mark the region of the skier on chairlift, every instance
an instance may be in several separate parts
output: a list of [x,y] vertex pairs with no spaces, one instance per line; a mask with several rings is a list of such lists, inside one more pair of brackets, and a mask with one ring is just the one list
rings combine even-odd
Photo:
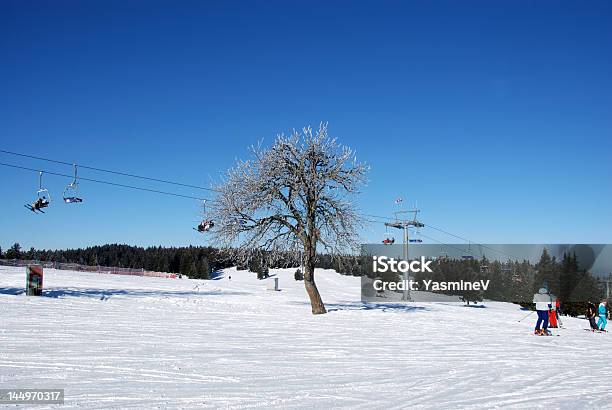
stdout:
[[204,220],[198,225],[197,230],[198,232],[203,233],[210,230],[213,226],[214,228],[214,224],[212,220]]
[[24,205],[25,207],[35,213],[38,211],[38,212],[43,213],[42,208],[44,208],[48,207],[50,203],[50,199],[43,195],[42,195],[35,201],[33,203]]
[[[198,224],[197,228],[192,228],[200,233],[204,233],[208,231],[212,228],[214,227],[214,222],[210,219],[204,219]],[[205,215],[206,213],[206,200],[204,200],[202,204],[203,212]]]
[[25,207],[35,213],[37,211],[43,213],[42,208],[48,207],[51,201],[51,196],[49,192],[46,188],[43,188],[42,180],[43,176],[42,170],[39,174],[39,188],[37,192],[37,199],[33,203],[24,205]]
[[381,242],[385,245],[390,245],[394,244],[395,240],[394,238],[386,238]]
[[44,196],[40,198],[39,198],[33,203],[31,205],[32,210],[35,211],[39,211],[43,208],[45,208],[49,206],[49,200]]

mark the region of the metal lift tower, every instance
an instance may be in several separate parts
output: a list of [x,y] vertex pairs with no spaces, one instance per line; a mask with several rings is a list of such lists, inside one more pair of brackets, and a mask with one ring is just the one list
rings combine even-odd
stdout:
[[[398,229],[403,230],[403,260],[409,261],[409,251],[408,247],[409,241],[409,227],[420,228],[426,226],[417,220],[417,215],[420,210],[416,208],[415,209],[399,211],[395,213],[396,220],[393,222],[385,223],[385,226]],[[402,298],[402,301],[412,301],[410,294],[410,290],[408,285],[409,281],[409,272],[404,272],[404,283],[406,284]],[[404,219],[401,218],[402,214],[412,213],[414,214],[412,220]]]

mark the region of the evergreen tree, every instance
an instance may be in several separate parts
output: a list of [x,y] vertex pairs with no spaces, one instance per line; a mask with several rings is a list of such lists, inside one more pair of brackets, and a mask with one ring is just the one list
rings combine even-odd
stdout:
[[22,255],[21,251],[21,247],[19,243],[14,243],[10,249],[6,252],[6,258],[9,259],[21,259]]
[[548,289],[551,294],[559,295],[560,289],[560,268],[557,263],[555,257],[551,258],[546,248],[544,248],[540,260],[536,266],[536,274],[534,278],[534,292],[537,292],[538,288],[544,287]]
[[211,271],[209,263],[208,258],[204,257],[200,259],[200,265],[198,270],[198,274],[199,274],[201,279],[210,279],[210,275]]
[[564,253],[561,265],[561,277],[560,275],[561,286],[560,297],[563,302],[571,302],[575,297],[575,291],[582,278],[578,268],[577,258],[575,253],[571,256]]

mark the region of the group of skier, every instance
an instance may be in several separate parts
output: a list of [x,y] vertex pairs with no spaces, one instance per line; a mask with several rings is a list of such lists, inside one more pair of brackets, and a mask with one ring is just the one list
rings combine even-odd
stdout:
[[[589,321],[590,325],[592,331],[606,331],[605,328],[607,324],[607,300],[604,299],[596,309],[595,305],[589,301],[587,307],[585,315]],[[598,320],[596,324],[595,318],[598,317]]]
[[[535,335],[552,335],[548,327],[556,328],[562,326],[560,315],[561,307],[560,299],[549,293],[547,287],[543,287],[533,296],[533,302],[535,306],[537,314],[537,319],[534,332]],[[592,331],[597,331],[606,332],[605,328],[607,324],[607,300],[603,299],[597,308],[589,300],[585,316],[589,320],[590,326]],[[595,319],[598,315],[598,320],[596,324]]]

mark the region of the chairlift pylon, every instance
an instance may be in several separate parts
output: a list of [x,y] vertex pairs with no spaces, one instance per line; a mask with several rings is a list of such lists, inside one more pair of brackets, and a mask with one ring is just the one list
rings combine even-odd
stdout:
[[73,203],[79,203],[83,202],[83,199],[79,197],[78,192],[77,169],[77,165],[73,163],[74,176],[73,181],[68,185],[66,187],[63,192],[63,198],[64,202],[68,204]]

